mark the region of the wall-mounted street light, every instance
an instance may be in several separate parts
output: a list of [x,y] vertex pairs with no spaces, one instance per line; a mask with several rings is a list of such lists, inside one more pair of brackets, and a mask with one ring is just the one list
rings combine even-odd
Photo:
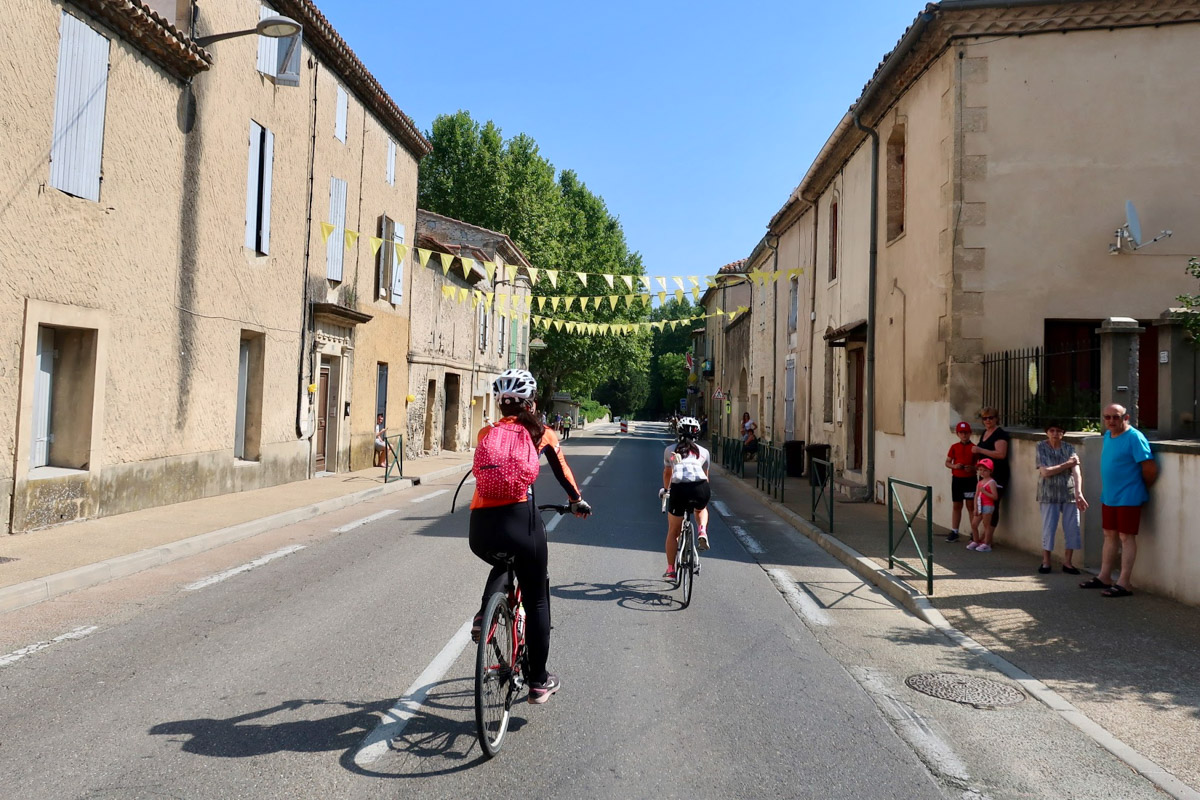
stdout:
[[253,29],[232,32],[194,38],[195,43],[203,48],[215,42],[247,35],[256,34],[272,38],[287,38],[302,32],[302,25],[293,19],[283,16],[274,15],[261,19]]
[[528,343],[528,347],[530,351],[538,351],[546,349],[547,347],[546,343],[540,338],[535,338]]

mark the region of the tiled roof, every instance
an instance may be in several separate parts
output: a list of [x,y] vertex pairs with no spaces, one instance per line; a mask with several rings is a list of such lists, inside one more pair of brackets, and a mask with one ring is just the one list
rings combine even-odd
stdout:
[[72,0],[73,4],[110,27],[175,77],[185,81],[211,67],[212,57],[181,31],[139,0]]
[[738,274],[746,272],[746,267],[747,259],[743,258],[729,263],[723,266],[718,270],[718,274]]
[[[469,223],[444,215],[418,208],[418,226],[422,216],[436,219],[460,228],[472,230],[495,237],[503,242],[511,250],[508,255],[515,256],[518,260],[517,266],[532,266],[522,251],[506,234]],[[485,257],[487,261],[493,258],[494,254]]]

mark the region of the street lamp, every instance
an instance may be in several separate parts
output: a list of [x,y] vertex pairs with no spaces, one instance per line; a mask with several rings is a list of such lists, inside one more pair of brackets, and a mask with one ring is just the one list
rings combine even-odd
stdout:
[[196,44],[201,47],[206,47],[215,42],[246,35],[256,34],[272,38],[287,38],[302,32],[302,25],[289,17],[274,15],[260,20],[254,29],[250,29],[195,38]]
[[546,343],[540,338],[535,338],[528,343],[528,349],[532,351],[539,351],[547,348]]

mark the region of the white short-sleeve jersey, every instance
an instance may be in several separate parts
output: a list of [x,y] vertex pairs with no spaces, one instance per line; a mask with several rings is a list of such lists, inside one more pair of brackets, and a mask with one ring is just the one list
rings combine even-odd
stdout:
[[700,453],[699,457],[693,454],[685,458],[681,457],[676,451],[675,446],[668,446],[664,453],[664,466],[672,468],[671,483],[681,483],[708,480],[707,471],[710,465],[710,458],[709,451],[698,445],[696,446]]

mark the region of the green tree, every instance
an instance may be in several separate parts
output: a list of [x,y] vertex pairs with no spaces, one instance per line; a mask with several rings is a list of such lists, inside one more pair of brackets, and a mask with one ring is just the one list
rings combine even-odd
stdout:
[[686,396],[687,377],[688,373],[686,366],[685,355],[681,353],[663,353],[658,358],[657,364],[659,381],[658,388],[662,409],[667,412],[680,410],[680,399]]
[[[1189,294],[1180,294],[1176,299],[1190,312],[1185,319],[1184,325],[1191,335],[1193,346],[1200,348],[1200,312],[1200,294],[1193,295]],[[1187,270],[1192,277],[1200,279],[1200,259],[1193,257],[1188,262]]]

